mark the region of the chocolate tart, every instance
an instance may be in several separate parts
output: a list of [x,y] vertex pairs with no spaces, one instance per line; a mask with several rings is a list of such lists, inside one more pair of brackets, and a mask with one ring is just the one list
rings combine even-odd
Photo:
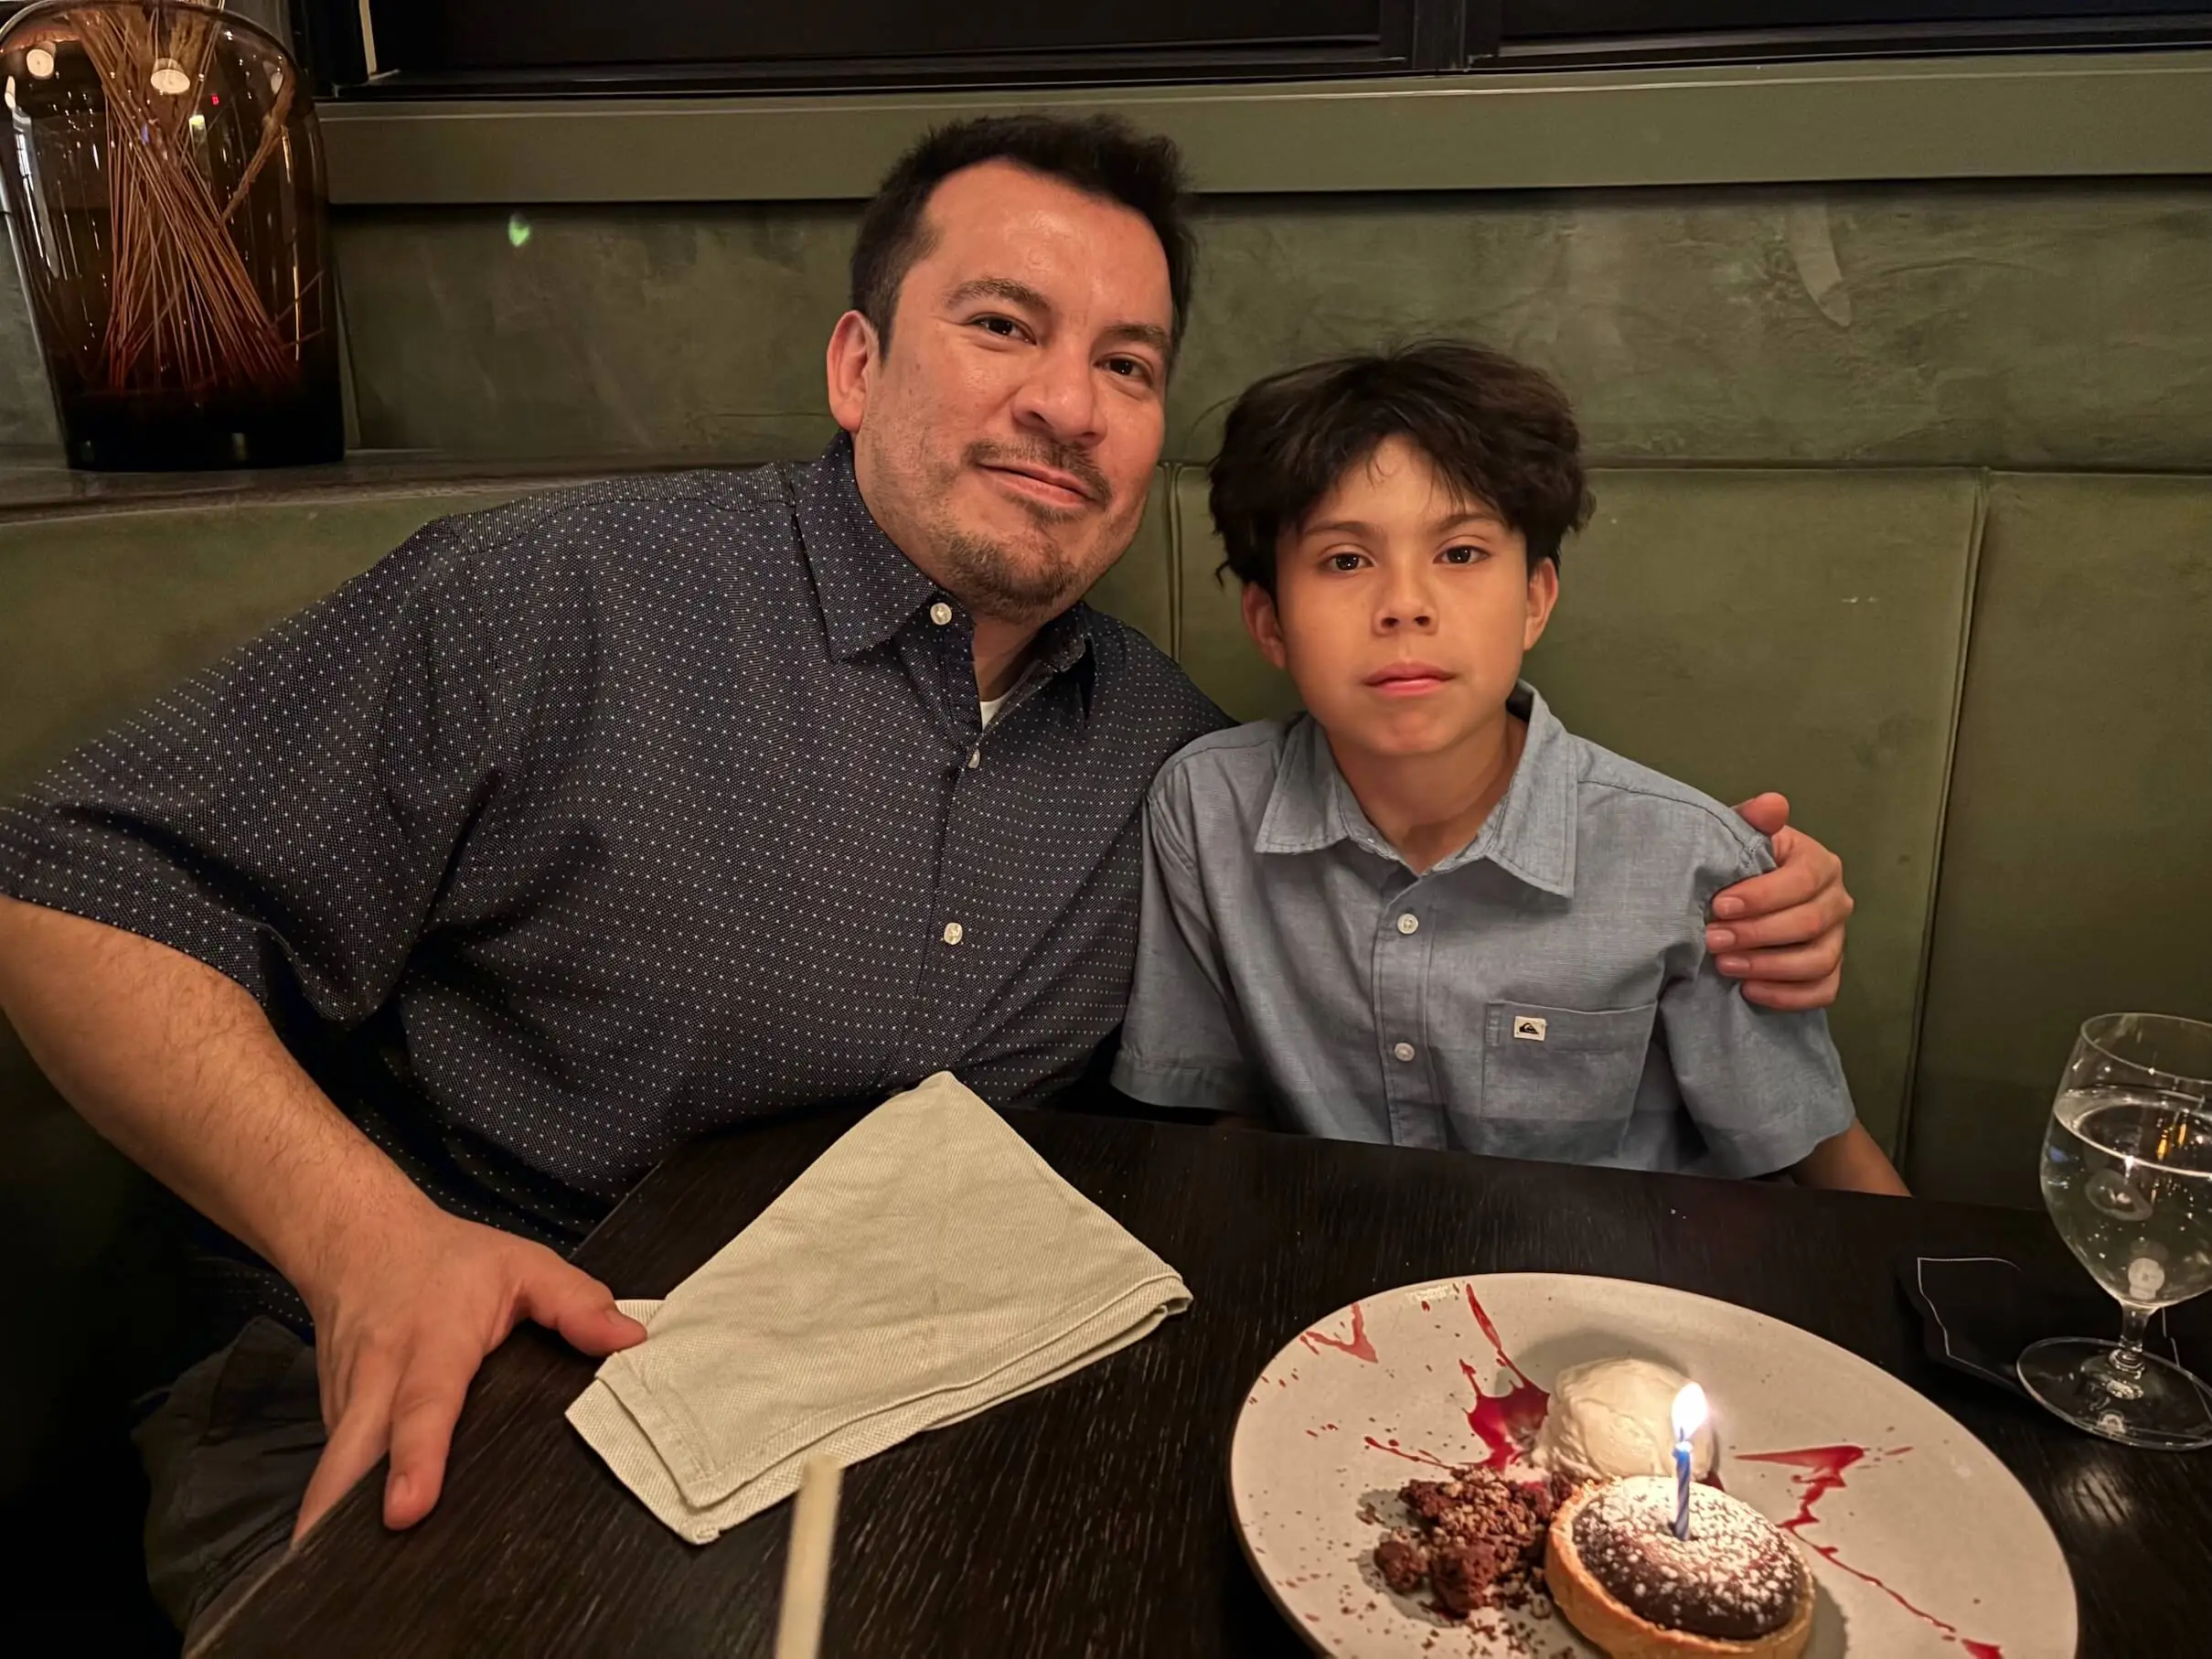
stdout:
[[1811,1571],[1794,1541],[1750,1506],[1710,1486],[1692,1487],[1689,1540],[1673,1537],[1674,1482],[1662,1477],[1638,1477],[1586,1485],[1559,1507],[1548,1529],[1544,1577],[1553,1601],[1575,1628],[1613,1659],[1799,1659],[1810,1639],[1814,1597]]

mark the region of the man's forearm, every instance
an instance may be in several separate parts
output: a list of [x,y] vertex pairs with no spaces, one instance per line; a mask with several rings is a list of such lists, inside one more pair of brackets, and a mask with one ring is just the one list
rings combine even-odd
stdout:
[[285,1050],[254,998],[236,983],[197,960],[153,941],[60,912],[0,897],[0,1006],[59,1091],[101,1134],[216,1223],[258,1251],[310,1296],[337,1240],[361,1220],[401,1215],[427,1202],[401,1171],[341,1114]]

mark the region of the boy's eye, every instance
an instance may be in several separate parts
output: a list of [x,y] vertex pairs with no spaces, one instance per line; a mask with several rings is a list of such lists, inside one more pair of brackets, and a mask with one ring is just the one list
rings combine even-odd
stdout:
[[1365,562],[1365,557],[1362,553],[1349,551],[1341,551],[1326,555],[1323,567],[1332,572],[1348,573],[1358,571]]
[[1489,550],[1470,545],[1460,545],[1446,549],[1440,556],[1444,562],[1453,564],[1467,565],[1481,562],[1489,557]]

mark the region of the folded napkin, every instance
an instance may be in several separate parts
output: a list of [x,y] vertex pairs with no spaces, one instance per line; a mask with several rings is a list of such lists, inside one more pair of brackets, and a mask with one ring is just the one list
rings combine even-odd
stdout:
[[[2061,1280],[2029,1274],[2009,1258],[1987,1256],[1943,1258],[1906,1254],[1896,1262],[1899,1286],[1922,1319],[1923,1347],[1932,1360],[2025,1396],[2014,1364],[2027,1346],[2045,1338],[2066,1336],[2116,1340],[2121,1321],[2119,1305],[2083,1273]],[[2166,1309],[2154,1315],[2146,1336],[2146,1350],[2204,1375],[2212,1361],[2212,1299]]]
[[995,1112],[946,1072],[884,1103],[833,1145],[743,1232],[662,1301],[623,1303],[649,1331],[645,1343],[609,1357],[566,1417],[630,1490],[682,1537],[701,1544],[795,1492],[807,1460],[821,1454],[843,1466],[1055,1380],[1140,1338],[1191,1300],[1177,1273],[1059,1177]]

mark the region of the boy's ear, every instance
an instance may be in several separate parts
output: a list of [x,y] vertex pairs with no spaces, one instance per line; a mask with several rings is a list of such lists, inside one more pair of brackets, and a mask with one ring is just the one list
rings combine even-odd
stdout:
[[1524,627],[1523,651],[1533,648],[1544,632],[1559,594],[1559,573],[1555,561],[1547,557],[1537,560],[1530,573],[1527,590],[1527,616]]
[[1257,582],[1248,582],[1244,584],[1241,602],[1243,617],[1248,631],[1265,658],[1277,669],[1287,669],[1287,653],[1275,598]]

